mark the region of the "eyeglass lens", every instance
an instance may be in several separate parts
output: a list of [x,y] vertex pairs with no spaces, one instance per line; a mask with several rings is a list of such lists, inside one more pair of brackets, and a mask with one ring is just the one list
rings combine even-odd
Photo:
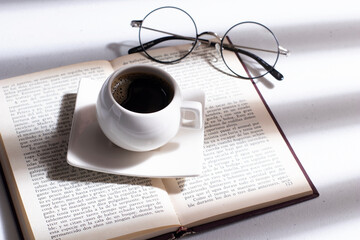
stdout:
[[[273,69],[278,59],[279,53],[279,47],[277,40],[271,31],[263,25],[255,22],[244,22],[233,26],[233,27],[228,30],[223,38],[222,51],[222,56],[225,63],[230,70],[243,78],[248,78],[250,77],[255,78],[263,76]],[[234,61],[234,48],[237,49],[236,53],[241,63]]]
[[[180,9],[172,7],[163,7],[155,10],[149,13],[143,20],[139,34],[139,40],[145,52],[148,56],[156,61],[164,63],[169,63],[177,61],[187,56],[195,46],[193,43],[197,38],[197,28],[192,18],[184,11]],[[179,50],[177,54],[162,56],[158,55],[156,51],[149,51],[148,47],[146,44],[153,41],[157,42],[155,45],[151,44],[152,45],[150,49],[172,46],[179,46]],[[188,45],[185,49],[180,47],[184,45]]]

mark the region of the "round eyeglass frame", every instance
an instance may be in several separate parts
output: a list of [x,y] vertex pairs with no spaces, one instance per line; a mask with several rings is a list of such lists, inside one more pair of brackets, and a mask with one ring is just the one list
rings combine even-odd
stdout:
[[191,20],[194,25],[195,29],[195,37],[193,45],[191,49],[183,56],[177,59],[170,61],[162,61],[158,59],[152,57],[147,51],[143,45],[142,41],[141,40],[141,34],[142,26],[140,26],[139,30],[138,39],[139,37],[139,42],[145,54],[151,59],[159,63],[165,64],[169,64],[178,62],[186,57],[195,49],[197,41],[198,41],[198,30],[195,22],[193,18],[185,11],[184,10],[177,7],[169,6],[165,6],[163,7],[157,8],[148,13],[143,19],[142,21],[144,22],[148,16],[155,12],[156,11],[167,8],[170,8],[178,10],[186,14]]
[[[229,28],[221,39],[220,48],[221,58],[222,56],[223,61],[229,70],[237,76],[244,79],[255,79],[260,78],[264,76],[274,69],[275,69],[275,65],[277,64],[279,58],[280,52],[279,44],[278,40],[274,34],[269,28],[262,24],[254,21],[245,21],[236,24]],[[276,58],[272,66],[271,65],[272,69],[268,70],[263,74],[258,76],[252,77],[251,78],[247,68],[248,67],[245,67],[242,61],[240,56],[237,54],[236,55],[243,66],[246,72],[249,77],[245,77],[237,73],[229,66],[224,57],[223,51],[224,47],[223,48],[225,39],[226,40],[231,41],[230,39],[227,39],[227,36],[230,31],[236,27],[243,24],[256,24],[264,28],[271,34],[274,39],[276,43],[277,50],[276,54]]]

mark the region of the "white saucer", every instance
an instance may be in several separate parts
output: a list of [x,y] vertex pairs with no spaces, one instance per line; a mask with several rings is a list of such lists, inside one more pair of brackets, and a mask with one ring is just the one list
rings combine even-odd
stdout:
[[[196,176],[201,174],[203,154],[204,129],[196,130],[182,128],[173,140],[164,146],[158,149],[147,152],[133,152],[125,150],[113,144],[102,132],[97,121],[95,108],[97,97],[103,82],[96,81],[89,79],[82,79],[79,86],[67,153],[67,161],[70,165],[81,168],[107,173],[131,176],[159,178],[182,177]],[[183,98],[186,100],[195,100],[201,102],[204,110],[205,97],[204,91],[198,90],[183,91]]]

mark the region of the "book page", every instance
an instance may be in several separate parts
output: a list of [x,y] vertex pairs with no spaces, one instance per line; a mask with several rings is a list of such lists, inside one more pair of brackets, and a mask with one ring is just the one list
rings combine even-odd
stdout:
[[[251,81],[238,78],[232,75],[224,64],[218,52],[208,47],[201,47],[179,63],[170,65],[154,64],[168,71],[179,83],[181,89],[199,88],[205,91],[206,100],[203,172],[201,176],[193,178],[163,179],[164,183],[171,196],[181,223],[188,226],[204,223],[242,213],[311,194],[312,190],[290,150],[261,100]],[[117,67],[128,64],[149,62],[137,55],[131,55],[112,62]],[[156,50],[158,55],[171,54],[171,50]],[[239,61],[235,55],[233,61]]]
[[109,62],[101,61],[74,65],[0,81],[0,110],[1,114],[0,125],[0,131],[3,143],[1,159],[9,185],[12,190],[20,221],[26,237],[37,239],[80,239],[113,238],[120,236],[126,237],[135,232],[146,234],[148,229],[157,229],[163,233],[164,226],[173,226],[174,230],[179,223],[164,186],[160,179],[155,179],[127,177],[96,172],[73,167],[67,164],[66,159],[67,147],[79,80],[84,77],[103,82],[114,70]]

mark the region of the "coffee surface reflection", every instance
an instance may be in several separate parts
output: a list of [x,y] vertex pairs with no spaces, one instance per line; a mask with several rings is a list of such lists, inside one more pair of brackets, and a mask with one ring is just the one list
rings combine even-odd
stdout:
[[111,87],[113,96],[116,102],[125,108],[131,111],[139,113],[150,113],[159,111],[166,107],[172,100],[174,95],[174,89],[170,84],[160,77],[154,74],[144,73],[129,73],[120,76],[114,80]]

